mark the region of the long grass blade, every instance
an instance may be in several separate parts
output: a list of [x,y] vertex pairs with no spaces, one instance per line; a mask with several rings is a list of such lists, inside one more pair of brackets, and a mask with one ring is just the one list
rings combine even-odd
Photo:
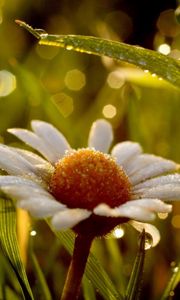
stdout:
[[11,200],[7,199],[2,199],[1,197],[0,202],[0,249],[1,247],[3,253],[9,262],[16,275],[17,279],[18,280],[21,287],[24,298],[24,299],[29,300],[34,300],[33,296],[26,274],[25,269],[22,262],[20,257],[18,243],[16,233],[16,212]]
[[22,21],[18,20],[15,22],[27,30],[37,38],[39,39],[39,44],[60,47],[69,50],[77,51],[100,56],[106,56],[115,59],[127,62],[135,65],[139,67],[144,70],[148,70],[152,73],[166,80],[171,83],[177,87],[180,87],[180,63],[176,60],[163,54],[137,46],[135,46],[119,42],[90,36],[70,35],[51,35],[44,32],[40,33],[39,29],[34,29],[29,25]]

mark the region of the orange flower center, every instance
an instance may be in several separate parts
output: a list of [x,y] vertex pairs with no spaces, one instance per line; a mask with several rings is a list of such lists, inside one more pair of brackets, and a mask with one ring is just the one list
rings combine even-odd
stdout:
[[121,167],[117,165],[114,159],[108,155],[91,149],[81,149],[79,150],[70,152],[65,156],[59,160],[55,167],[55,170],[51,178],[50,185],[50,190],[56,199],[70,208],[82,208],[91,210],[101,203],[105,203],[112,207],[116,207],[129,200],[131,185],[127,176]]

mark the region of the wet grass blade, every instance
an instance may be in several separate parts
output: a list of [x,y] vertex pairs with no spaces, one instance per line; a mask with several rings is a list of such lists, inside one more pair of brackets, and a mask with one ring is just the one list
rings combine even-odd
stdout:
[[46,280],[42,271],[35,255],[32,249],[30,249],[30,257],[35,274],[38,282],[38,286],[41,291],[41,294],[44,300],[52,300],[51,294],[49,290],[48,286],[46,282]]
[[16,233],[16,212],[11,200],[7,199],[2,199],[1,197],[0,202],[0,249],[1,247],[3,253],[7,259],[16,275],[17,279],[18,280],[21,287],[24,298],[24,299],[29,300],[34,300],[31,289],[29,285],[25,270],[25,269],[21,260],[19,250],[17,238]]
[[180,64],[177,60],[155,51],[146,49],[138,46],[129,45],[124,43],[90,36],[70,35],[50,35],[44,32],[40,34],[40,30],[34,29],[29,25],[22,21],[17,20],[16,23],[21,26],[27,30],[37,38],[39,39],[39,44],[60,47],[65,49],[70,50],[92,54],[100,56],[106,56],[115,59],[127,62],[135,65],[139,67],[144,70],[149,70],[149,71],[166,80],[177,87],[180,87]]
[[176,294],[175,295],[175,290],[178,285],[180,286],[180,262],[175,268],[174,266],[173,273],[165,290],[162,297],[161,296],[161,300],[163,300],[172,299]]
[[137,300],[139,299],[142,283],[142,278],[144,265],[145,253],[145,232],[143,231],[141,235],[139,249],[134,263],[130,279],[128,285],[125,299],[128,300]]

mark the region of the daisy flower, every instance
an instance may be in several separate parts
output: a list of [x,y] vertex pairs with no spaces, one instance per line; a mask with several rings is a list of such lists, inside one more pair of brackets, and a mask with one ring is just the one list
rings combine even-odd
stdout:
[[41,154],[39,155],[29,151],[0,144],[0,168],[5,171],[8,175],[0,175],[0,189],[10,197],[16,200],[16,206],[26,210],[33,216],[37,218],[49,218],[53,227],[57,230],[65,230],[71,227],[76,233],[74,251],[62,295],[62,300],[78,299],[80,285],[92,241],[97,236],[105,235],[119,224],[131,220],[131,224],[141,232],[143,228],[153,236],[154,246],[159,240],[159,234],[157,228],[145,222],[151,222],[155,217],[157,213],[171,213],[172,206],[165,202],[180,199],[180,174],[174,173],[179,167],[175,162],[156,156],[142,153],[142,147],[137,143],[128,141],[116,144],[112,149],[110,154],[107,154],[113,140],[113,132],[110,123],[102,118],[93,123],[89,134],[88,147],[76,150],[72,149],[63,135],[54,127],[50,124],[42,121],[35,120],[30,123],[33,131],[17,128],[7,130]]
[[[72,228],[77,232],[83,234],[92,234],[96,236],[105,234],[118,224],[130,220],[145,222],[152,221],[157,213],[169,213],[173,207],[164,201],[180,199],[180,174],[166,174],[176,171],[178,166],[175,162],[156,156],[142,153],[142,148],[138,143],[127,141],[116,144],[111,151],[111,155],[107,154],[113,140],[113,134],[111,124],[103,119],[99,119],[91,126],[88,142],[88,148],[73,150],[63,135],[54,127],[50,124],[42,121],[35,120],[31,122],[32,131],[17,128],[9,129],[8,131],[39,152],[41,156],[26,150],[0,145],[0,168],[6,171],[8,175],[0,175],[0,187],[3,192],[17,201],[17,206],[29,211],[32,216],[39,218],[51,218],[51,222],[54,228],[58,230]],[[137,223],[131,223],[137,228]]]

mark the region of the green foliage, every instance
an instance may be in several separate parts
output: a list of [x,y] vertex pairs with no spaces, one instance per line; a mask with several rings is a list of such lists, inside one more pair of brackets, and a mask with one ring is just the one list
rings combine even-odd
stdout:
[[24,299],[29,300],[34,300],[31,289],[29,285],[25,270],[20,257],[17,238],[16,233],[16,216],[15,209],[13,205],[11,200],[1,198],[0,201],[0,247],[11,266],[11,267],[15,273],[21,287],[24,298]]

